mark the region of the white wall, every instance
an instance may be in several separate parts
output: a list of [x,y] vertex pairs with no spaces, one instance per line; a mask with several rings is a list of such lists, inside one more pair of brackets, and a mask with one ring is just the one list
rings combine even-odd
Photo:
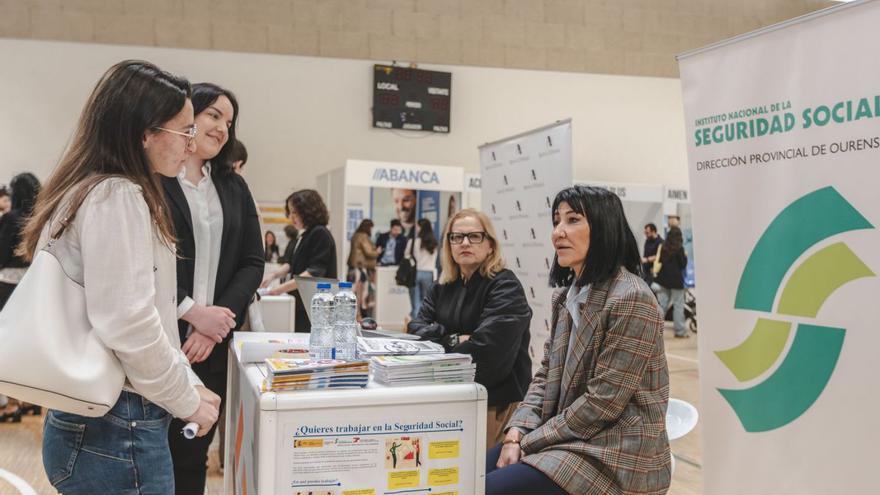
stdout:
[[32,170],[43,180],[61,155],[84,102],[99,76],[113,63],[126,58],[143,58],[189,78],[191,82],[211,81],[227,87],[237,94],[241,107],[239,136],[249,148],[248,180],[258,200],[281,200],[294,189],[316,186],[316,176],[343,165],[348,158],[460,166],[469,172],[479,172],[478,145],[570,117],[573,121],[574,177],[585,180],[651,183],[687,187],[686,153],[680,83],[677,79],[651,78],[435,65],[426,68],[453,72],[451,134],[429,136],[371,128],[372,61],[125,46],[0,39],[0,184],[19,171]]

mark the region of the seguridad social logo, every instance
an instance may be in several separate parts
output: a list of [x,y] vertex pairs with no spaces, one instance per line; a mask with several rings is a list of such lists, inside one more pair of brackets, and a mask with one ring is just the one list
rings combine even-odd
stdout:
[[[846,330],[812,322],[802,323],[803,318],[814,319],[829,296],[842,285],[854,280],[875,275],[844,242],[831,243],[813,253],[794,268],[795,263],[811,248],[831,237],[845,232],[874,228],[835,188],[826,187],[805,195],[784,208],[769,225],[756,244],[743,271],[736,294],[734,308],[771,313],[765,317],[759,317],[751,334],[738,347],[714,352],[740,383],[750,381],[764,374],[779,360],[793,331],[794,336],[785,356],[770,376],[756,385],[741,389],[717,389],[734,411],[747,432],[765,432],[785,426],[803,415],[819,398],[832,376],[842,349]],[[790,275],[782,288],[783,279],[791,271]],[[798,323],[785,317],[799,318]]]

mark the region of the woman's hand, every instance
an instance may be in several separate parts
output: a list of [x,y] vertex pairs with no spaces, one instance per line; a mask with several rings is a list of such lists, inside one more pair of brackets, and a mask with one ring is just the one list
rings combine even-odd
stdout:
[[201,437],[207,434],[217,420],[219,415],[220,397],[203,386],[195,386],[200,396],[200,402],[198,408],[194,414],[183,420],[187,422],[196,422],[199,426],[199,430],[197,436]]
[[501,468],[514,464],[519,463],[522,456],[522,450],[519,443],[523,437],[521,431],[516,428],[511,428],[506,435],[496,467]]
[[183,351],[190,363],[197,363],[206,360],[211,353],[216,343],[208,337],[196,332],[192,332],[180,349]]
[[235,328],[235,316],[233,312],[227,308],[219,306],[204,306],[196,304],[188,311],[183,315],[182,319],[192,325],[194,331],[203,335],[217,343],[221,343],[228,334],[231,329]]

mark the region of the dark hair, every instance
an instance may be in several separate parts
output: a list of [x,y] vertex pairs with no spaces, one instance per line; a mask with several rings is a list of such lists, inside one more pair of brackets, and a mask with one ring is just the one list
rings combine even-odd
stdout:
[[439,244],[435,236],[431,222],[427,218],[418,219],[418,237],[421,241],[421,247],[426,250],[432,255]]
[[154,128],[162,125],[180,113],[191,93],[189,82],[183,78],[163,71],[148,61],[126,60],[111,67],[100,79],[85,105],[79,120],[70,145],[40,193],[32,216],[24,229],[18,253],[29,260],[35,251],[43,229],[54,216],[70,190],[79,188],[65,204],[70,206],[62,215],[71,223],[77,209],[94,186],[108,177],[120,177],[130,180],[140,187],[151,217],[157,228],[160,237],[169,245],[174,242],[173,228],[166,209],[165,197],[156,175],[152,171],[142,143],[145,133],[156,132]]
[[293,239],[297,237],[298,235],[298,230],[293,225],[289,224],[284,226],[284,232],[287,238],[289,239]]
[[287,198],[285,206],[285,211],[289,217],[291,207],[295,210],[300,217],[306,229],[319,225],[327,226],[329,219],[329,214],[324,202],[320,195],[317,191],[310,189],[304,189],[295,192]]
[[391,220],[390,221],[390,228],[392,228],[396,226],[403,227],[401,222],[399,219],[395,218]]
[[[192,85],[192,101],[195,117],[200,114],[217,101],[220,96],[224,96],[228,98],[233,108],[232,122],[228,130],[228,139],[216,156],[211,159],[212,173],[227,174],[232,172],[232,164],[234,160],[230,159],[237,141],[236,130],[239,108],[236,97],[232,92],[217,85],[203,82]],[[201,128],[198,132],[206,132]]]
[[657,226],[653,223],[649,223],[645,225],[645,228],[651,230],[649,231],[657,233]]
[[574,280],[574,270],[560,266],[555,255],[549,277],[551,285],[559,287],[569,285],[574,282],[578,288],[593,283],[606,281],[615,276],[621,266],[634,274],[640,275],[640,257],[635,238],[626,220],[622,204],[618,196],[602,188],[578,185],[561,190],[556,196],[550,211],[556,225],[556,215],[559,205],[565,201],[574,212],[584,215],[590,228],[590,242],[583,269],[579,278]]
[[240,140],[236,139],[233,144],[233,146],[228,158],[231,164],[240,161],[242,162],[241,167],[243,167],[247,164],[248,156],[247,150],[245,146]]
[[667,233],[665,242],[663,243],[660,255],[660,261],[664,262],[672,256],[677,255],[683,248],[683,238],[682,231],[677,227],[671,227]]
[[370,219],[363,219],[360,223],[355,232],[356,233],[365,233],[369,235],[371,234],[371,231],[375,223]]
[[11,209],[19,211],[22,217],[28,217],[32,213],[41,185],[36,176],[30,173],[22,173],[15,176],[10,183],[10,189],[12,194],[11,201]]
[[0,188],[0,197],[3,197],[10,196],[10,193],[7,187],[3,186],[1,187]]
[[264,235],[264,243],[267,245],[268,236],[271,235],[272,239],[273,245],[277,245],[277,242],[276,237],[273,231],[269,230],[267,230]]

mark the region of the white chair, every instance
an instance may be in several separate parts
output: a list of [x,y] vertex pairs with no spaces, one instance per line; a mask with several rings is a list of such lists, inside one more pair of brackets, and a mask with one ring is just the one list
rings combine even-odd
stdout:
[[[250,313],[252,324],[252,331],[287,332],[293,332],[295,324],[295,300],[291,295],[284,294],[276,296],[264,295],[260,300],[251,305]],[[255,320],[261,321],[255,324]]]
[[[672,441],[682,437],[689,433],[696,425],[699,418],[699,414],[696,408],[691,404],[685,401],[678,399],[670,398],[666,416],[666,425],[668,440]],[[675,468],[675,457],[670,458],[672,462],[671,473],[673,473]]]

